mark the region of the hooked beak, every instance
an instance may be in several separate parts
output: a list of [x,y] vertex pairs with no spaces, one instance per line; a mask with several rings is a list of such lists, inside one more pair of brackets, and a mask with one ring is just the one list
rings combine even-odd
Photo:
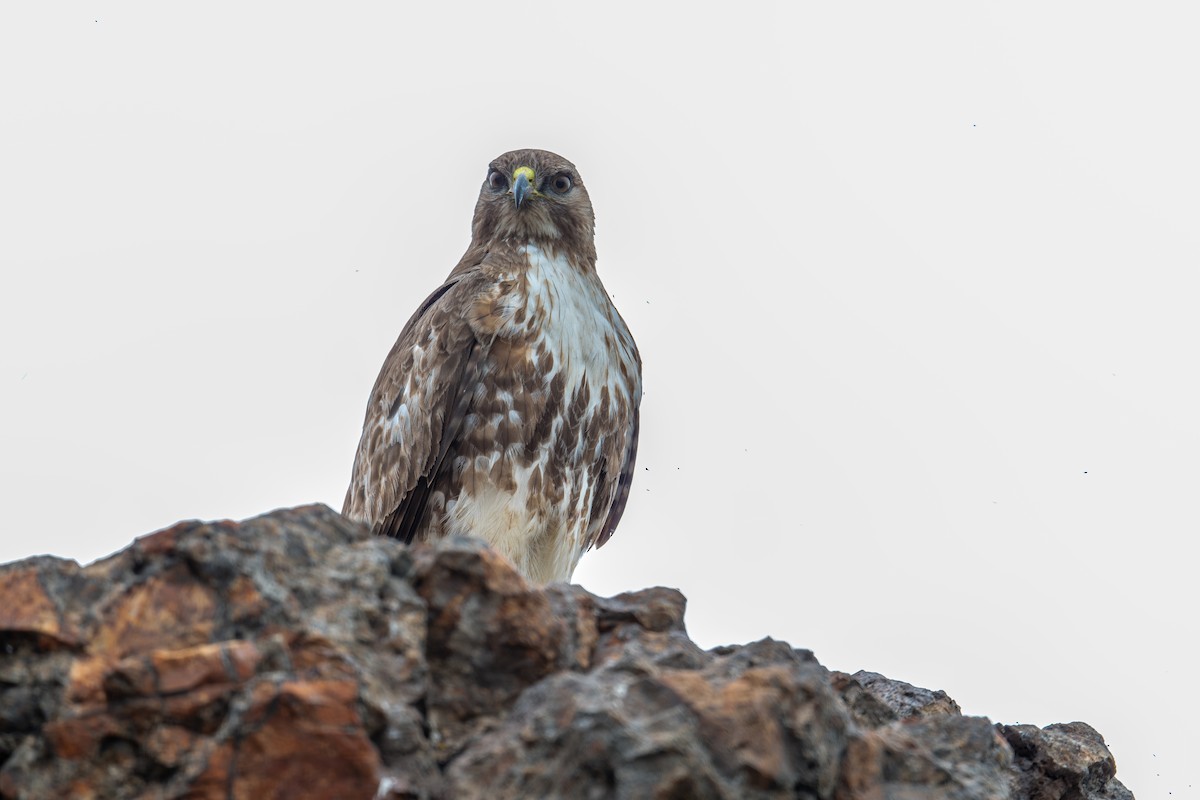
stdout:
[[516,208],[519,209],[527,196],[534,192],[533,187],[534,171],[528,167],[520,167],[514,171],[512,187],[512,193]]

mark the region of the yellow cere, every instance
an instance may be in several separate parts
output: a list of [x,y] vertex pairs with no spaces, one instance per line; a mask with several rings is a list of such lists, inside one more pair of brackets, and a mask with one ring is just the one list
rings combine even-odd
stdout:
[[530,189],[529,194],[535,197],[545,197],[542,193],[538,191],[535,177],[535,173],[533,169],[527,166],[520,166],[514,170],[512,180],[515,182],[519,176],[524,175],[530,185]]

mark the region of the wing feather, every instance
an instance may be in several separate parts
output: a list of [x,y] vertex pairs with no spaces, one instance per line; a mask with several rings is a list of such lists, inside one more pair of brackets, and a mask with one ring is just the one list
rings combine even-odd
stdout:
[[[400,539],[406,543],[411,543],[422,525],[430,494],[438,481],[444,467],[452,466],[454,459],[450,454],[458,441],[473,393],[472,389],[479,381],[481,360],[479,343],[472,339],[454,388],[448,392],[448,399],[454,399],[454,410],[445,417],[439,439],[437,452],[413,487],[404,495],[402,500],[387,515],[380,524],[378,533]],[[450,455],[450,465],[445,463]]]
[[624,457],[616,481],[615,495],[603,525],[595,539],[595,548],[603,546],[611,537],[622,517],[629,495],[632,483],[637,453],[640,424],[640,409],[634,405],[629,440],[624,453]]
[[342,513],[348,517],[373,523],[374,531],[410,542],[422,527],[429,499],[444,466],[453,463],[453,449],[463,424],[486,350],[473,333],[465,313],[476,287],[471,273],[457,270],[445,283],[431,294],[408,321],[386,359],[372,392]]

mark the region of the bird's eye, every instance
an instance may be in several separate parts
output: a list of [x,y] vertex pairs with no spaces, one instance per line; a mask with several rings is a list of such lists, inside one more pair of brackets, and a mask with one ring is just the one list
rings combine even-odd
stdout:
[[505,191],[508,187],[508,182],[503,173],[496,170],[491,170],[488,175],[487,180],[488,186],[495,191]]
[[570,176],[564,173],[560,173],[553,178],[551,182],[551,186],[556,193],[562,194],[568,192],[573,186]]

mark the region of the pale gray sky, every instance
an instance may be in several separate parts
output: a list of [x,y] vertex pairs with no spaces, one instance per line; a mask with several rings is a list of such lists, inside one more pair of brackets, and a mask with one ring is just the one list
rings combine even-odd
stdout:
[[1141,797],[1195,798],[1197,597],[1195,540],[1200,530],[1200,313],[1200,170],[1194,14],[1187,3],[691,4],[346,4],[92,3],[5,4],[0,13],[0,496],[6,518],[0,561],[49,551],[87,562],[181,518],[239,518],[313,500],[340,507],[370,385],[405,319],[464,251],[473,203],[490,158],[513,147],[547,147],[576,162],[597,206],[600,269],[646,360],[642,443],[634,494],[615,538],[581,563],[576,580],[600,595],[664,583],[689,596],[689,630],[703,646],[773,636],[813,650],[832,669],[870,669],[952,694],[967,711],[1010,722],[1090,721],[1109,739],[1125,781]]

